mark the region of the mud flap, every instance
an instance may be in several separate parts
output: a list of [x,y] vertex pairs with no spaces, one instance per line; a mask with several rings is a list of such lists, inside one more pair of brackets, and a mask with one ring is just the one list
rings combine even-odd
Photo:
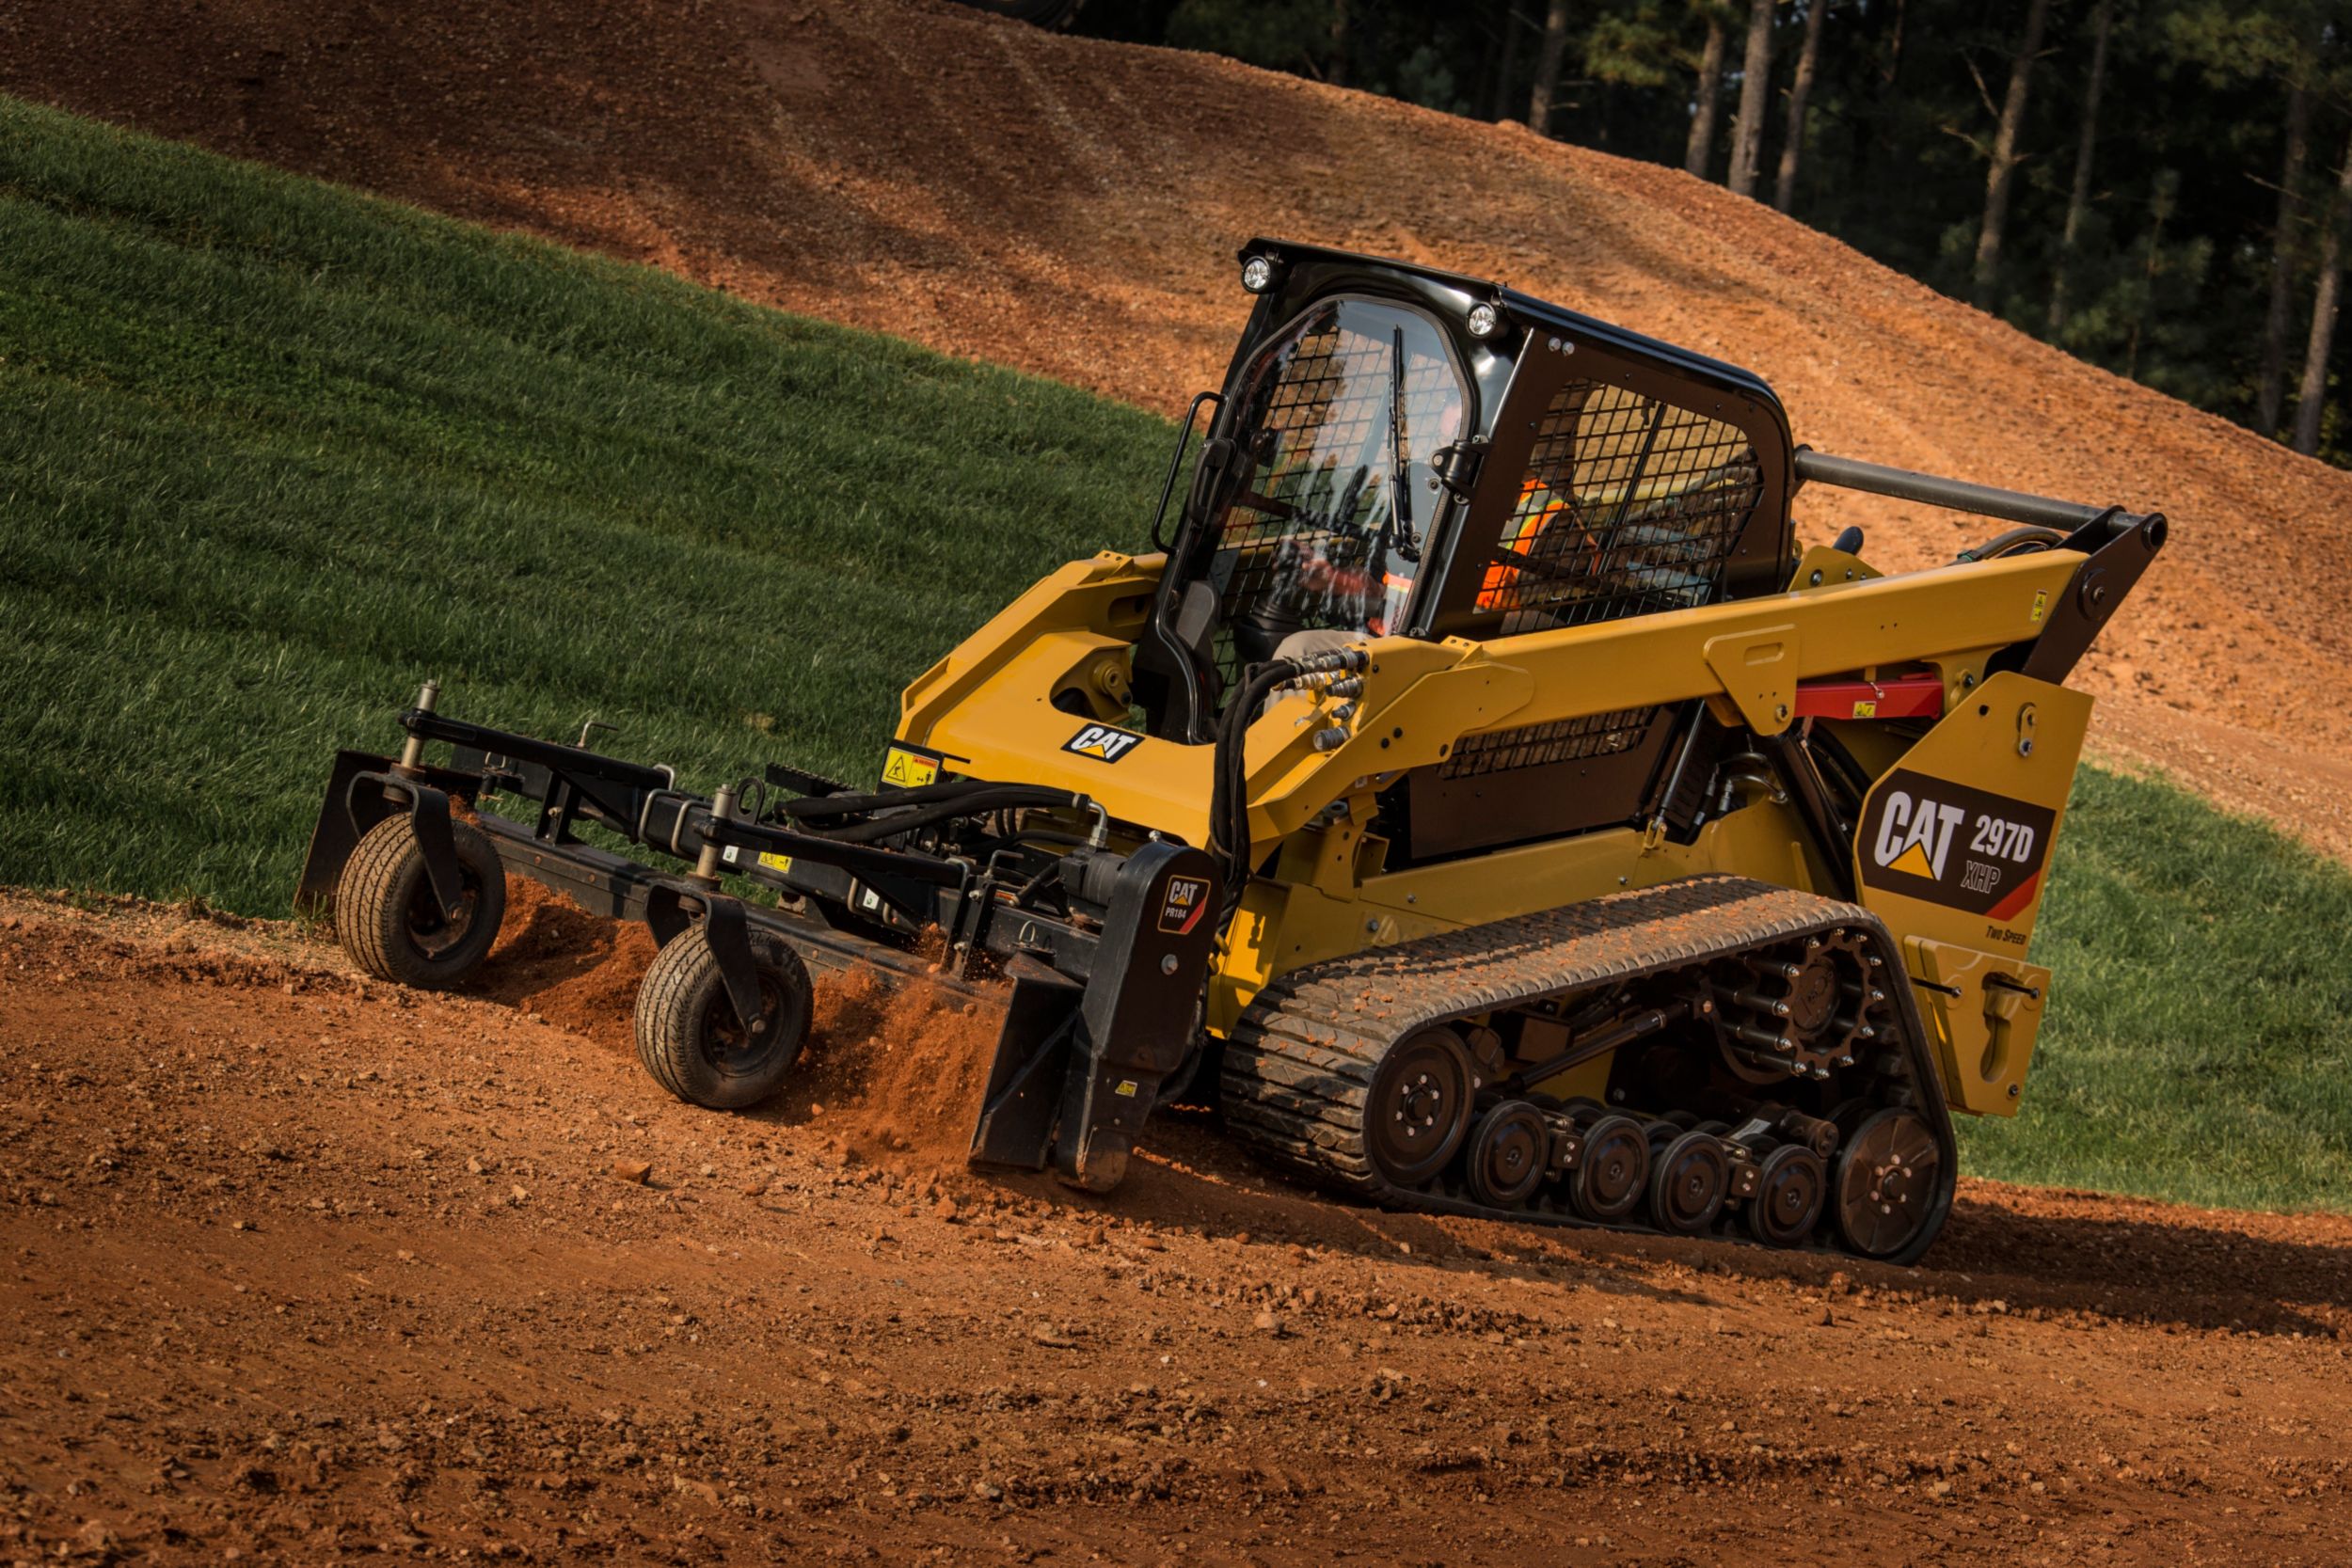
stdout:
[[1120,865],[1098,946],[1084,984],[1035,963],[1015,966],[1013,992],[969,1157],[975,1164],[1040,1170],[1051,1162],[1064,1180],[1089,1191],[1107,1191],[1118,1183],[1162,1079],[1181,1065],[1191,1040],[1215,932],[1216,876],[1207,854],[1155,842],[1145,846]]

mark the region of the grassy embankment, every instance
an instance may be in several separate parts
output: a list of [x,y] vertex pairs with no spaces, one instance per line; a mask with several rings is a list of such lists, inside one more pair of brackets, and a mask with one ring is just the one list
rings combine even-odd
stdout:
[[[332,750],[394,741],[389,718],[428,673],[445,681],[450,711],[532,732],[567,735],[591,714],[619,730],[604,741],[707,783],[764,759],[790,759],[851,780],[869,777],[901,683],[1054,562],[1136,538],[1170,433],[1160,420],[1062,387],[752,307],[660,274],[576,255],[0,100],[0,882],[199,896],[245,911],[281,913]],[[2225,1203],[2352,1207],[2352,874],[2160,784],[2088,772],[2078,791],[2038,951],[2060,978],[2023,1117],[1966,1131],[1968,1164],[1982,1173]]]

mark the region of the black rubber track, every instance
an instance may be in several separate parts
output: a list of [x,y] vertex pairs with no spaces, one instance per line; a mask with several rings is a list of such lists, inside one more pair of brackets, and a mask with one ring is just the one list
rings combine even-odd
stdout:
[[[1366,1154],[1362,1117],[1374,1074],[1387,1050],[1422,1027],[1700,963],[1749,948],[1834,928],[1867,930],[1891,976],[1901,976],[1898,948],[1878,918],[1860,907],[1738,877],[1695,878],[1366,951],[1292,971],[1261,992],[1234,1027],[1224,1053],[1221,1102],[1227,1130],[1250,1152],[1278,1168],[1329,1190],[1381,1205],[1548,1224],[1590,1225],[1547,1191],[1529,1208],[1490,1210],[1438,1183],[1406,1191],[1385,1180]],[[1891,1260],[1907,1262],[1931,1244],[1948,1209],[1956,1170],[1949,1121],[1909,986],[1886,987],[1901,1022],[1917,1103],[1946,1154],[1936,1206],[1915,1243]]]

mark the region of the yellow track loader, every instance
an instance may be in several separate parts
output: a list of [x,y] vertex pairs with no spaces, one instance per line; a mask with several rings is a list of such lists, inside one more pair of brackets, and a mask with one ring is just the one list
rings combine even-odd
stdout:
[[[1252,310],[1221,389],[1194,402],[1143,554],[1104,553],[1055,570],[909,686],[877,787],[859,790],[783,765],[699,795],[661,768],[448,718],[427,685],[396,755],[339,754],[299,888],[370,973],[415,986],[458,986],[487,954],[516,873],[650,927],[661,945],[636,1008],[639,1053],[664,1089],[713,1108],[755,1104],[789,1075],[810,1026],[811,967],[913,976],[943,955],[946,985],[1000,994],[1006,1020],[972,1144],[976,1164],[1044,1169],[1098,1192],[1117,1183],[1154,1106],[1190,1099],[1248,1150],[1296,1178],[1374,1204],[1917,1258],[1947,1216],[1956,1175],[1951,1117],[2016,1111],[2052,979],[2027,954],[2091,701],[2063,681],[2165,542],[2165,519],[1882,467],[1796,448],[1774,393],[1748,373],[1469,276],[1262,239],[1239,255]],[[1860,530],[1800,552],[1790,511],[1804,484],[1866,490],[2008,524],[1947,566],[1888,577],[1867,563]]]

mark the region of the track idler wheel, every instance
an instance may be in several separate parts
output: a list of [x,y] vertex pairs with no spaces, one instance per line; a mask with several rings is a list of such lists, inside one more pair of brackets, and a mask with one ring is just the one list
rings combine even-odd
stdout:
[[1584,1130],[1582,1149],[1569,1185],[1570,1203],[1581,1217],[1596,1223],[1615,1223],[1630,1215],[1642,1201],[1649,1179],[1650,1143],[1641,1123],[1624,1115],[1606,1115]]
[[1451,1029],[1437,1025],[1418,1032],[1388,1053],[1375,1074],[1365,1103],[1365,1143],[1373,1164],[1387,1180],[1405,1189],[1418,1188],[1438,1175],[1458,1151],[1470,1125],[1474,1093],[1469,1052],[1460,1037]]
[[1827,1164],[1811,1148],[1790,1142],[1774,1148],[1760,1161],[1756,1187],[1742,1214],[1745,1228],[1754,1239],[1768,1245],[1787,1247],[1800,1244],[1817,1225],[1827,1197],[1829,1184]]
[[680,1100],[713,1109],[740,1109],[758,1103],[774,1094],[796,1063],[809,1032],[813,1014],[813,990],[803,962],[782,941],[763,931],[748,935],[760,1009],[756,1026],[748,1028],[737,1011],[703,927],[699,925],[675,937],[653,959],[639,992],[633,1026],[641,1061],[659,1084]]
[[1713,1132],[1694,1129],[1672,1137],[1655,1158],[1648,1183],[1648,1210],[1653,1224],[1662,1231],[1675,1234],[1699,1234],[1709,1228],[1723,1211],[1729,1186],[1729,1159],[1722,1139]]
[[1480,1202],[1495,1208],[1515,1209],[1532,1196],[1545,1175],[1549,1129],[1539,1110],[1524,1101],[1506,1101],[1492,1107],[1480,1120],[1469,1139],[1466,1172],[1469,1188]]
[[461,984],[478,967],[496,940],[505,909],[504,865],[487,836],[470,823],[453,818],[448,823],[462,892],[453,910],[444,910],[435,892],[412,816],[404,812],[380,820],[360,840],[342,870],[335,894],[334,921],[339,942],[358,966],[375,978],[421,989],[446,990]]
[[1834,1214],[1838,1234],[1849,1249],[1863,1257],[1884,1258],[1898,1255],[1915,1240],[1932,1216],[1942,1156],[1930,1127],[1915,1111],[1886,1108],[1862,1120],[1837,1157],[1833,1182]]

